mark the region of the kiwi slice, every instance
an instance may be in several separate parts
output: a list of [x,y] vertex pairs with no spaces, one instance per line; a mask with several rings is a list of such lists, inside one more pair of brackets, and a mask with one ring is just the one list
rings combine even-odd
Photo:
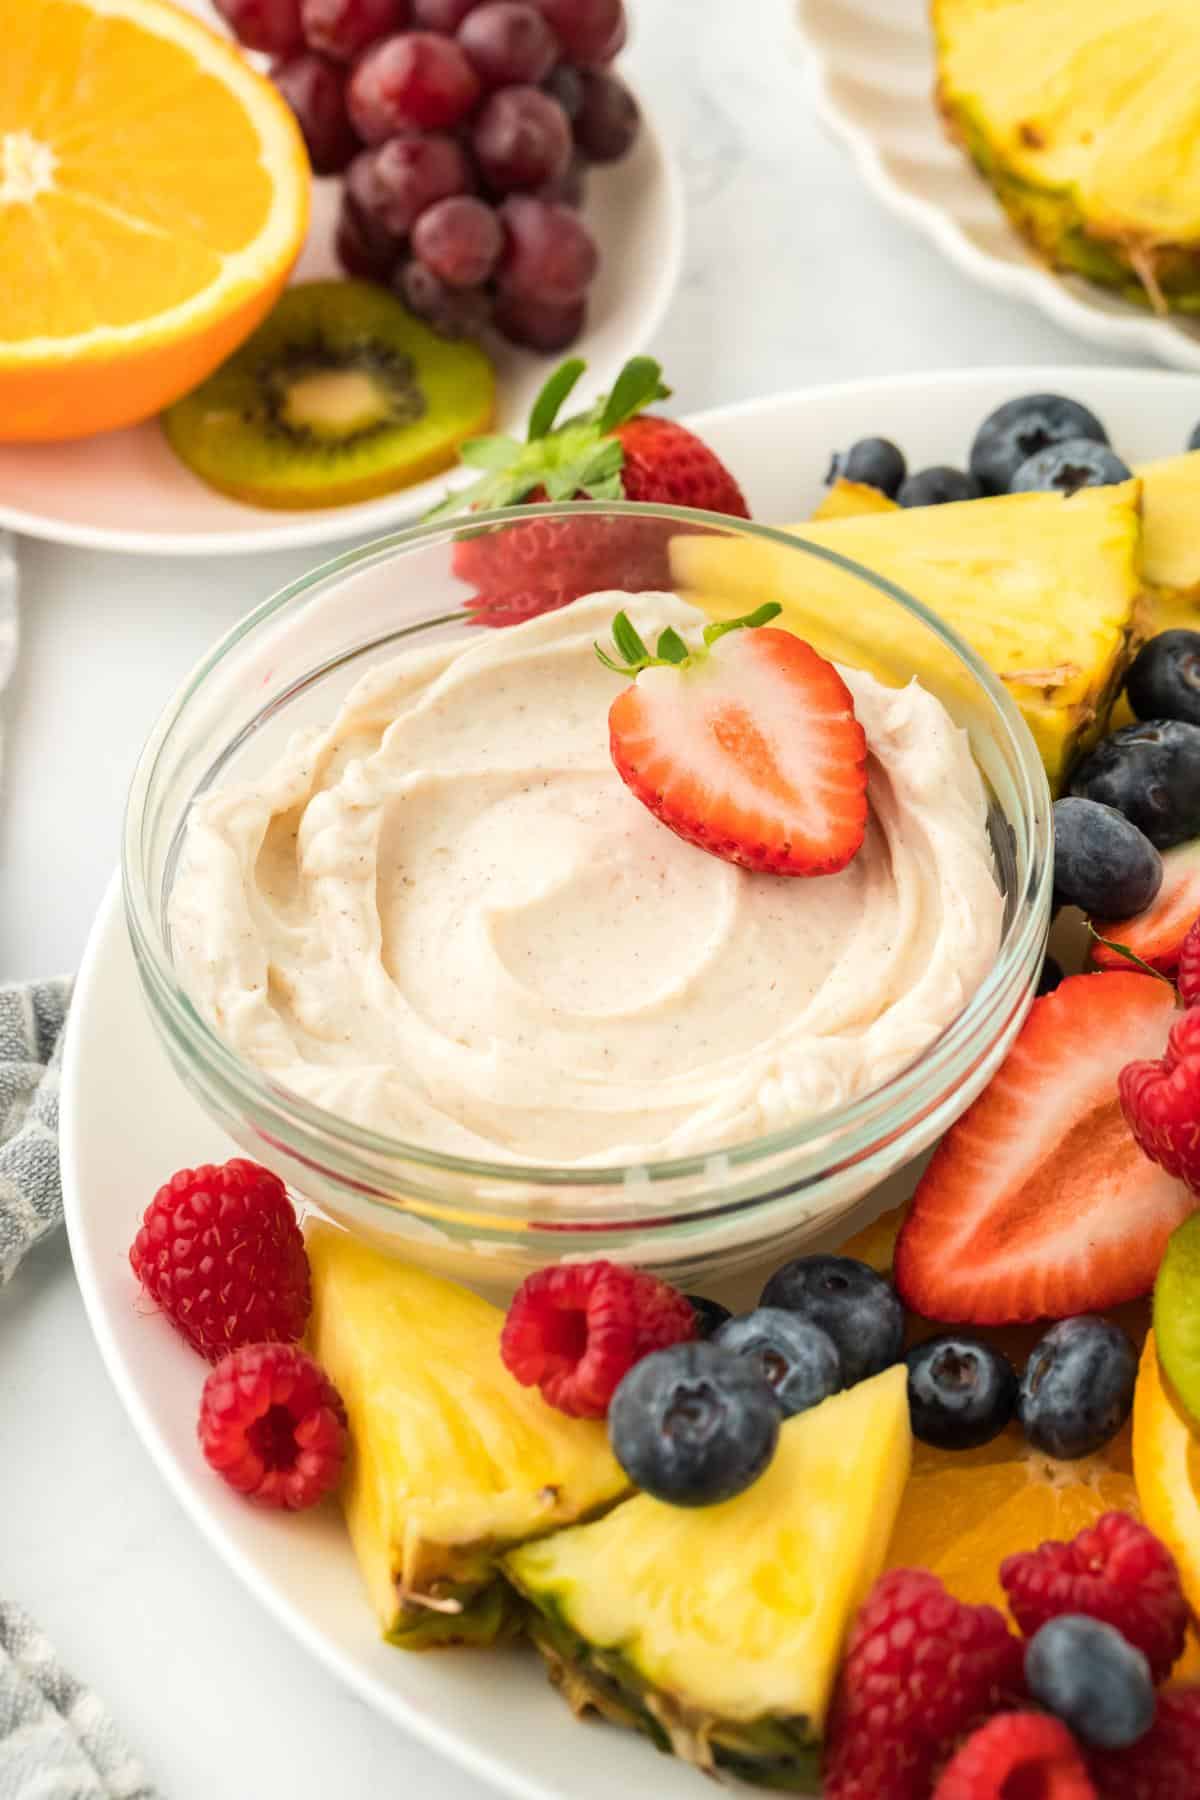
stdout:
[[327,280],[287,288],[269,317],[219,369],[162,415],[167,439],[178,456],[203,481],[238,500],[270,508],[319,508],[354,502],[415,483],[455,463],[459,443],[485,430],[492,421],[495,382],[492,364],[478,344],[441,339],[384,289],[359,281]]

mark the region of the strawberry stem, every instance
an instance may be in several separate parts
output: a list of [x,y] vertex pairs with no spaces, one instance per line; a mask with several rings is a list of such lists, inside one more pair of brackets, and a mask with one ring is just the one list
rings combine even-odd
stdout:
[[1163,972],[1152,967],[1127,946],[1108,938],[1097,932],[1089,918],[1085,923],[1091,938],[1134,966],[1143,973],[1165,983],[1174,993],[1176,985]]
[[585,371],[586,363],[582,358],[572,358],[564,362],[547,380],[536,399],[530,413],[526,441],[530,443],[549,434],[556,422],[562,405]]
[[691,648],[673,627],[668,627],[660,634],[654,654],[649,651],[624,610],[615,615],[612,628],[614,645],[622,661],[617,661],[598,644],[594,646],[597,656],[604,666],[620,675],[636,677],[643,669],[655,666],[671,666],[681,669],[697,666],[705,660],[713,643],[729,632],[744,629],[757,629],[778,616],[783,611],[779,603],[767,602],[751,613],[729,621],[711,624],[704,629],[702,646]]

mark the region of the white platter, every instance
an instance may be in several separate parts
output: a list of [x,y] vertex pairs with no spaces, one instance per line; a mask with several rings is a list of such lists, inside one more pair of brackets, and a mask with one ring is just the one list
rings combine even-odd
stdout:
[[929,237],[956,266],[987,287],[1034,305],[1068,331],[1124,356],[1143,355],[1183,369],[1200,370],[1200,323],[1157,317],[1077,277],[1053,274],[1033,257],[963,153],[946,139],[933,103],[934,61],[927,0],[794,0],[818,108],[824,121],[848,147],[865,182],[889,208]]
[[[379,1642],[346,1539],[332,1511],[296,1519],[262,1515],[235,1497],[201,1462],[193,1427],[204,1368],[161,1319],[138,1305],[126,1253],[147,1198],[177,1168],[234,1153],[175,1077],[142,1008],[115,880],[97,918],[78,983],[67,1047],[62,1094],[62,1157],[68,1230],[83,1298],[106,1365],[139,1435],[189,1516],[247,1587],[338,1679],[386,1716],[518,1800],[617,1800],[652,1791],[661,1800],[700,1800],[706,1791],[698,1774],[657,1755],[644,1740],[608,1727],[579,1727],[527,1657],[518,1652],[406,1655]],[[726,408],[690,421],[738,474],[756,517],[781,522],[805,516],[820,496],[830,451],[872,431],[895,436],[914,463],[961,461],[979,418],[1004,399],[1041,387],[1066,392],[1089,404],[1109,426],[1115,446],[1134,462],[1179,449],[1200,412],[1200,379],[1174,373],[1050,367],[911,376],[816,389]]]
[[[135,553],[214,556],[322,545],[383,532],[416,519],[445,493],[445,475],[357,505],[295,512],[248,507],[213,491],[191,474],[169,448],[157,420],[67,444],[0,445],[0,527],[79,547]],[[597,239],[602,263],[590,296],[587,328],[571,352],[587,359],[588,370],[576,393],[581,404],[605,389],[628,356],[651,345],[679,278],[683,255],[684,209],[681,177],[652,115],[643,105],[641,131],[632,152],[618,164],[590,169],[584,217]],[[560,358],[541,356],[502,343],[492,347],[497,367],[496,431],[523,431],[533,398]],[[314,184],[312,229],[294,279],[326,277],[340,273],[333,250],[339,183],[323,179]]]

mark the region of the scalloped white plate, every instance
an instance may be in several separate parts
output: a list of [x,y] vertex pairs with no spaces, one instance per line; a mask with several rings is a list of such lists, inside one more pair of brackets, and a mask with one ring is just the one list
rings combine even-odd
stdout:
[[998,203],[961,151],[946,139],[933,101],[934,59],[926,0],[795,0],[798,23],[807,48],[817,107],[826,125],[847,145],[865,182],[887,206],[930,238],[955,265],[983,285],[1035,305],[1064,329],[1121,354],[1143,354],[1182,369],[1200,370],[1200,323],[1156,317],[1078,277],[1053,274],[1036,260],[1009,223]]
[[[119,883],[115,878],[96,918],[76,987],[62,1075],[61,1136],[66,1222],[81,1293],[108,1372],[149,1454],[196,1526],[247,1588],[330,1672],[368,1704],[515,1800],[705,1800],[713,1791],[695,1771],[655,1753],[645,1740],[609,1726],[577,1724],[529,1657],[518,1651],[408,1655],[380,1642],[347,1538],[332,1509],[292,1518],[263,1514],[240,1500],[206,1469],[193,1430],[204,1367],[161,1317],[139,1309],[126,1255],[144,1204],[172,1169],[238,1154],[175,1075],[142,1003],[122,911]],[[689,420],[736,474],[757,519],[783,521],[804,517],[820,497],[831,451],[873,431],[893,436],[916,466],[937,461],[961,462],[981,417],[1004,400],[1037,388],[1070,393],[1098,412],[1120,453],[1136,463],[1179,450],[1200,413],[1200,379],[1168,372],[1048,366],[907,375],[784,393],[703,414]],[[902,1199],[909,1185],[903,1172],[864,1205],[864,1217]]]
[[[0,445],[0,525],[40,538],[86,548],[148,554],[225,555],[322,545],[381,533],[415,520],[446,492],[445,474],[356,505],[299,512],[272,510],[241,504],[205,486],[172,453],[156,419],[134,427],[62,444]],[[589,362],[576,396],[582,405],[606,388],[629,355],[650,345],[670,303],[682,267],[685,221],[682,180],[650,110],[642,102],[642,129],[631,153],[618,164],[590,169],[584,216],[601,250],[601,268],[590,295],[587,327],[572,351]],[[559,358],[531,353],[500,342],[488,345],[497,367],[496,431],[522,430],[534,397]],[[314,182],[312,228],[294,278],[310,279],[340,274],[333,248],[339,185],[334,179]],[[203,0],[181,0],[210,23],[215,22]]]

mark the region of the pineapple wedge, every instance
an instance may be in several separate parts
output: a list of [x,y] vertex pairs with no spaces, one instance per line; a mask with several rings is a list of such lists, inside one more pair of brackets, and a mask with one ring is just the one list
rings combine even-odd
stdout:
[[1151,601],[1151,627],[1154,632],[1177,626],[1200,629],[1200,450],[1145,465],[1138,472],[1143,484],[1143,570]]
[[900,510],[897,503],[878,489],[866,484],[851,481],[838,477],[811,516],[812,522]]
[[1200,312],[1200,94],[1187,73],[1200,67],[1200,9],[1194,0],[933,0],[932,13],[937,46],[939,99],[948,128],[975,162],[1016,226],[1051,266],[1081,275],[1158,311]]
[[[1034,734],[1052,789],[1057,792],[1071,764],[1102,732],[1126,666],[1142,638],[1139,483],[1083,489],[1068,499],[1053,493],[1019,494],[924,508],[884,510],[787,528],[824,550],[835,552],[892,580],[956,629],[1005,683]],[[832,562],[799,559],[770,544],[697,535],[673,540],[671,565],[680,592],[715,617],[734,617],[770,596],[783,604],[782,624],[807,638],[826,656],[869,670],[893,686],[917,676],[964,722],[970,709],[961,674],[926,628]]]
[[522,1547],[505,1558],[505,1571],[535,1610],[531,1630],[568,1702],[646,1731],[658,1745],[712,1773],[724,1770],[770,1788],[817,1792],[820,1745],[842,1644],[851,1617],[882,1566],[912,1459],[905,1370],[901,1364],[784,1422],[773,1462],[752,1488],[722,1505],[695,1509],[672,1507],[644,1494],[629,1500],[604,1519]]
[[613,1456],[602,1423],[567,1418],[514,1380],[499,1358],[502,1311],[467,1290],[357,1241],[346,1233],[314,1221],[305,1232],[314,1288],[310,1346],[344,1398],[350,1426],[351,1461],[341,1497],[352,1542],[385,1636],[408,1649],[453,1642],[489,1643],[513,1629],[517,1618],[510,1591],[497,1574],[497,1558],[515,1544],[597,1513],[627,1492],[628,1483]]

